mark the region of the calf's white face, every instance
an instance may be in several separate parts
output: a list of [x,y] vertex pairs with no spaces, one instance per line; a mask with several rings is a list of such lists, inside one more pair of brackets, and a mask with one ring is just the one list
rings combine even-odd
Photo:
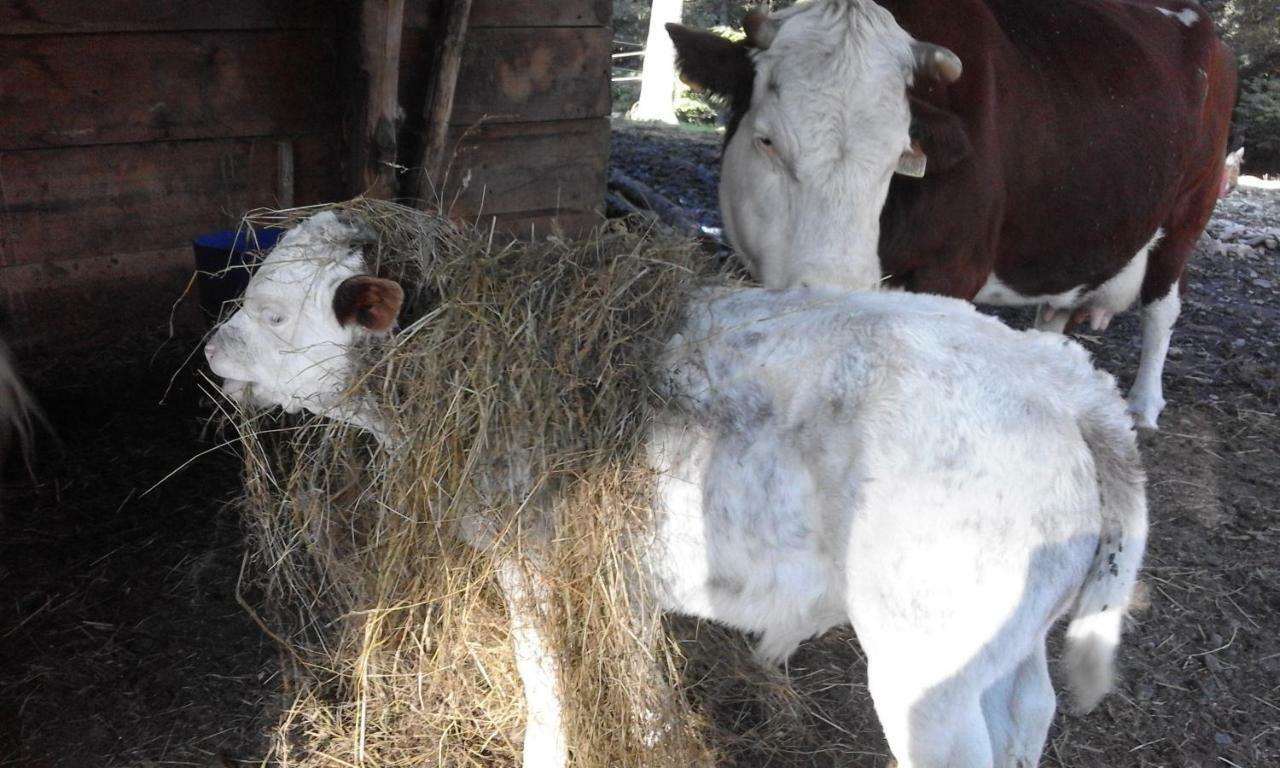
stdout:
[[[860,289],[876,288],[881,276],[878,253],[879,218],[894,170],[919,176],[923,171],[923,154],[910,138],[911,114],[907,94],[914,72],[950,81],[960,76],[960,61],[947,49],[914,41],[884,8],[868,0],[816,0],[770,14],[747,15],[746,67],[724,43],[682,28],[669,28],[678,48],[684,78],[730,98],[734,113],[722,165],[720,204],[727,236],[754,275],[769,289],[821,285]],[[748,91],[740,81],[754,77]]]
[[204,351],[213,372],[224,379],[223,392],[239,402],[263,406],[280,406],[290,413],[303,409],[330,417],[353,376],[352,348],[364,338],[389,332],[394,324],[404,295],[397,283],[368,275],[364,260],[354,243],[357,229],[338,220],[331,211],[312,216],[289,232],[265,259],[249,283],[242,307],[216,330]]

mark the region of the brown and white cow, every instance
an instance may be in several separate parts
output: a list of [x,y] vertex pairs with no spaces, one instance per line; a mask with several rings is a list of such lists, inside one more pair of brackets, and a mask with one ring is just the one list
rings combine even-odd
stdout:
[[1128,400],[1139,425],[1153,428],[1163,405],[1161,374],[1176,316],[1184,266],[1219,197],[1236,80],[1234,62],[1203,10],[1191,0],[882,0],[815,0],[766,15],[748,15],[746,41],[737,44],[707,33],[669,25],[684,79],[728,98],[730,111],[720,195],[727,236],[755,274],[770,288],[823,284],[868,290],[879,283],[995,304],[1040,304],[1038,327],[1062,331],[1072,318],[1089,319],[1097,330],[1141,297],[1143,326],[1142,359]]

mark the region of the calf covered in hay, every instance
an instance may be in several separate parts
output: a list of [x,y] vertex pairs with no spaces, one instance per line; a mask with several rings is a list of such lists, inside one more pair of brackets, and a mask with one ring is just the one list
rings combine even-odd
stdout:
[[[564,678],[592,638],[570,651],[560,637],[582,614],[553,608],[557,541],[573,550],[576,523],[632,514],[621,508],[549,513],[570,484],[547,481],[561,461],[535,450],[548,432],[571,443],[601,409],[607,427],[588,436],[616,461],[644,467],[641,523],[618,540],[634,555],[623,579],[634,590],[608,617],[616,623],[642,622],[648,606],[714,620],[758,635],[758,657],[771,665],[786,661],[801,642],[839,624],[851,623],[868,658],[870,692],[880,724],[900,768],[1037,766],[1056,705],[1046,660],[1046,633],[1067,614],[1065,671],[1078,709],[1091,709],[1111,687],[1113,656],[1145,545],[1147,518],[1144,479],[1131,422],[1111,377],[1094,369],[1084,349],[1059,335],[1014,331],[958,300],[922,295],[697,286],[687,275],[662,287],[677,294],[666,321],[640,324],[656,342],[644,366],[628,365],[614,329],[589,323],[598,306],[549,317],[551,304],[496,307],[470,287],[524,259],[426,257],[396,282],[376,277],[361,250],[361,229],[326,211],[300,222],[266,259],[251,282],[242,309],[213,334],[205,355],[233,399],[306,411],[373,433],[390,467],[413,466],[459,518],[458,534],[496,557],[496,584],[504,591],[528,712],[524,765],[597,764],[566,721],[565,702],[609,698]],[[534,392],[512,389],[505,414],[468,414],[463,429],[407,423],[401,409],[416,400],[448,400],[438,418],[459,420],[457,400],[504,386],[506,377],[540,381]],[[560,276],[571,274],[575,285],[617,284],[616,303],[632,283],[555,264],[546,278],[507,274],[510,291],[561,296]],[[528,337],[527,355],[550,361],[513,370],[476,362],[488,347]],[[461,430],[485,449],[453,463],[422,458]],[[629,411],[610,411],[597,401],[615,374],[638,394]],[[673,737],[660,712],[638,712],[634,718],[645,745]],[[402,332],[391,335],[405,290],[417,316]],[[540,423],[538,398],[577,404]],[[476,340],[498,314],[513,320],[484,343]],[[556,323],[575,329],[552,343],[538,328]],[[417,344],[413,365],[388,350]],[[466,475],[470,494],[436,473]],[[465,351],[432,362],[432,351],[451,345]],[[660,677],[650,655],[637,674]],[[459,324],[425,342],[434,325]],[[659,270],[650,258],[634,275]],[[598,354],[613,361],[592,369]]]

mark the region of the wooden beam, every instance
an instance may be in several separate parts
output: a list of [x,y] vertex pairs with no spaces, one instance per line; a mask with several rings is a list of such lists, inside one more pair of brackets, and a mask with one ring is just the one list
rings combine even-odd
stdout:
[[419,177],[415,196],[421,206],[430,207],[436,187],[442,180],[449,125],[471,8],[471,0],[448,0],[445,33],[440,42],[434,81],[428,95],[424,111],[426,131],[425,142],[419,169]]
[[401,42],[404,7],[404,0],[362,0],[359,20],[360,50],[360,100],[355,109],[355,129],[352,136],[350,194],[387,199],[395,196],[395,164],[397,157],[398,98]]
[[652,211],[659,220],[686,236],[697,237],[701,232],[700,227],[691,219],[685,210],[647,185],[619,171],[614,171],[609,174],[608,185],[610,192],[616,192],[629,204],[640,209]]
[[[233,227],[245,211],[256,206],[279,205],[278,136],[265,138],[110,145],[0,153],[0,267],[33,264],[56,270],[58,261],[98,257],[107,261],[115,254],[187,247],[192,238],[209,230]],[[342,194],[333,133],[292,137],[296,171],[295,202],[302,205],[336,199]]]
[[86,2],[82,0],[39,0],[35,3],[16,0],[0,0],[0,36],[41,34],[64,35],[104,32],[154,32],[204,30],[336,29],[335,3],[324,3],[311,0],[277,0],[245,2],[198,0],[112,0],[108,2]]

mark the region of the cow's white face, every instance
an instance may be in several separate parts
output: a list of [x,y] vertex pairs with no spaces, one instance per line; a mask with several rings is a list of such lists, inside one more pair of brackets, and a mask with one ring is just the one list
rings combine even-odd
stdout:
[[860,289],[875,287],[880,277],[877,249],[879,214],[900,156],[909,149],[910,112],[905,94],[911,70],[910,38],[879,5],[841,2],[823,2],[794,7],[774,16],[778,26],[770,46],[756,54],[751,105],[725,149],[720,190],[721,210],[730,241],[766,287],[785,288],[807,285],[832,285]]
[[833,286],[857,289],[876,288],[881,276],[878,254],[879,218],[894,171],[922,160],[910,137],[911,115],[907,92],[915,71],[923,67],[935,76],[940,65],[947,79],[959,77],[959,60],[947,50],[914,41],[883,8],[868,0],[818,0],[747,20],[748,41],[739,55],[750,62],[744,77],[751,78],[750,90],[741,89],[744,64],[725,46],[689,30],[671,29],[685,78],[729,97],[734,114],[722,164],[720,203],[727,236],[754,274],[767,287]]
[[238,402],[263,406],[280,406],[290,413],[304,409],[319,414],[341,417],[335,410],[354,373],[353,347],[364,338],[391,330],[404,295],[396,283],[367,275],[363,258],[352,242],[358,230],[339,221],[332,212],[321,212],[303,222],[286,234],[253,275],[240,309],[217,329],[204,350],[213,373],[224,378],[223,391]]

